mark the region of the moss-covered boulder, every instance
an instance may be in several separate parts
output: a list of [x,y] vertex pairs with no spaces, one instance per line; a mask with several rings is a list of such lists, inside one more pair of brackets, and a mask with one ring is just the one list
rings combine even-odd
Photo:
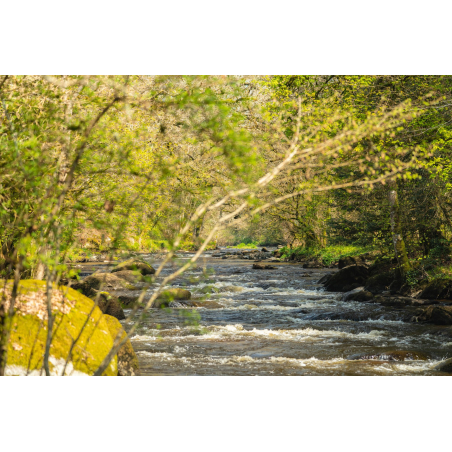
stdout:
[[[96,272],[87,277],[82,280],[80,284],[85,287],[81,287],[83,294],[90,289],[100,290],[100,289],[108,291],[109,290],[122,290],[120,289],[136,290],[136,287],[124,279],[119,277],[114,274],[110,273],[104,273]],[[75,285],[74,287],[78,289]]]
[[[118,376],[137,376],[141,375],[138,361],[130,340],[127,340],[122,346],[118,352],[117,356],[118,360]],[[125,339],[126,334],[119,321],[115,318],[109,315],[104,315],[104,316],[112,337],[114,341],[119,333],[121,334],[121,339]]]
[[160,293],[157,298],[152,304],[152,308],[160,308],[168,306],[171,301],[178,300],[189,300],[191,297],[191,292],[185,289],[175,288],[171,288]]
[[335,273],[329,278],[325,284],[325,290],[332,291],[345,292],[352,289],[354,286],[357,287],[364,284],[368,276],[368,271],[367,267],[360,265],[352,265],[344,268]]
[[452,280],[448,279],[435,279],[429,283],[423,290],[418,298],[425,299],[452,299]]
[[121,271],[126,270],[139,271],[143,275],[151,275],[155,273],[155,269],[149,264],[139,259],[133,258],[135,259],[130,259],[119,264],[111,270],[112,273]]
[[[72,289],[63,286],[53,288],[51,301],[52,311],[55,316],[50,353],[49,366],[51,375],[92,375],[99,366],[113,345],[113,340],[107,323],[101,311],[91,299]],[[15,304],[15,314],[11,320],[11,332],[8,344],[8,351],[6,371],[7,375],[38,375],[45,374],[43,367],[43,360],[47,335],[47,307],[46,282],[37,280],[22,280],[19,285],[19,294]],[[118,371],[116,355],[105,371],[103,375],[117,375]],[[8,303],[12,283],[8,283],[6,287],[6,298]]]

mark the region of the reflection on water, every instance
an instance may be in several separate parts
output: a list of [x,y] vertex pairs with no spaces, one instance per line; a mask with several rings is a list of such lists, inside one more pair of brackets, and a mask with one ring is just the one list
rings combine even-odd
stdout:
[[[152,310],[132,340],[143,374],[148,375],[428,375],[441,374],[432,370],[443,359],[451,356],[452,334],[450,328],[406,322],[414,308],[389,308],[375,304],[341,301],[341,294],[324,292],[316,282],[328,269],[304,269],[295,264],[275,264],[275,270],[253,270],[251,261],[216,259],[207,257],[198,262],[198,267],[189,271],[173,284],[190,290],[194,296],[216,301],[221,309],[196,309],[200,317],[198,326],[190,324],[186,309]],[[348,356],[355,354],[378,354],[396,350],[408,350],[424,354],[427,359],[410,361],[346,360]],[[170,273],[171,266],[163,271],[162,277]],[[203,270],[209,274],[204,279]]]

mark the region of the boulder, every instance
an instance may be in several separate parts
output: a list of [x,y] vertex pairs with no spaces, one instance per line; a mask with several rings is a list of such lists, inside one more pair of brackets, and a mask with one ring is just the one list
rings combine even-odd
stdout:
[[389,288],[396,278],[395,271],[388,271],[382,273],[376,274],[368,278],[365,285],[365,290],[366,290],[374,294],[377,294],[387,290],[389,290]]
[[[73,289],[63,286],[55,287],[52,292],[52,311],[55,317],[50,350],[49,368],[51,375],[72,375],[92,375],[97,369],[114,344],[107,324],[101,311],[92,300]],[[16,300],[15,314],[12,320],[6,367],[6,375],[45,375],[43,368],[43,361],[47,336],[47,298],[45,281],[35,280],[22,280],[19,284],[19,296]],[[116,355],[102,375],[117,375],[118,371]],[[12,286],[11,282],[6,286],[7,304],[9,291]],[[73,347],[73,340],[78,339],[75,347]]]
[[452,299],[452,280],[448,279],[435,279],[428,284],[421,293],[419,297],[426,299]]
[[121,271],[126,270],[132,270],[139,271],[143,275],[150,275],[155,273],[155,269],[149,264],[141,260],[134,258],[136,259],[130,259],[119,264],[111,270],[112,273]]
[[333,275],[333,273],[330,273],[326,274],[316,283],[321,284],[325,284],[330,280]]
[[132,294],[126,294],[122,293],[118,295],[118,298],[121,304],[122,305],[128,307],[133,307],[138,300],[140,296]]
[[451,373],[452,373],[452,358],[446,359],[448,360],[443,361],[437,365],[434,369],[434,370],[442,372]]
[[103,292],[93,291],[98,293],[91,294],[90,298],[97,302],[98,306],[103,313],[113,317],[119,320],[122,320],[126,318],[121,305],[119,298],[107,292]]
[[159,308],[168,306],[171,301],[176,300],[189,300],[191,297],[191,292],[185,289],[175,288],[171,288],[160,293],[157,298],[152,304],[152,308]]
[[452,306],[441,306],[433,305],[429,306],[424,310],[417,317],[417,321],[432,323],[438,325],[452,325]]
[[325,284],[325,289],[329,291],[336,291],[343,292],[348,291],[353,284],[357,284],[358,286],[363,285],[366,280],[368,276],[368,271],[367,267],[360,265],[353,265],[342,269],[332,275]]
[[254,269],[275,269],[275,267],[270,265],[256,263],[251,267]]
[[371,354],[357,354],[351,355],[346,358],[349,360],[367,360],[390,361],[396,361],[419,360],[427,360],[428,358],[425,354],[414,351],[399,350],[395,351],[390,351],[381,353]]
[[345,297],[345,301],[350,301],[350,300],[354,301],[363,302],[371,301],[374,297],[374,295],[370,292],[363,290],[357,292],[349,294]]
[[[117,354],[118,364],[118,376],[137,376],[141,375],[137,358],[129,338],[123,345],[122,345]],[[119,333],[122,340],[127,336],[118,319],[109,315],[104,315],[108,328],[114,341]]]
[[121,289],[136,290],[136,287],[132,285],[124,279],[120,278],[114,274],[110,273],[103,273],[97,272],[85,278],[80,282],[72,285],[73,288],[80,291],[86,295],[92,289],[97,290],[101,289],[104,290],[119,290]]
[[122,270],[114,273],[114,276],[118,277],[125,280],[130,283],[135,285],[141,283],[146,282],[146,278],[150,278],[148,277],[143,277],[143,276],[139,271],[129,270]]
[[266,248],[264,247],[260,250],[263,252],[268,252],[270,251]]

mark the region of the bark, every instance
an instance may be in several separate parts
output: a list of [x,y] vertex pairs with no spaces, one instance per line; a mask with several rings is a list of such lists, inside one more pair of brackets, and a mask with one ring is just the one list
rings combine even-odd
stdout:
[[394,185],[389,193],[390,213],[392,237],[395,254],[402,277],[405,278],[406,273],[411,269],[406,250],[403,238],[400,217],[400,210],[398,200],[397,191],[394,183]]

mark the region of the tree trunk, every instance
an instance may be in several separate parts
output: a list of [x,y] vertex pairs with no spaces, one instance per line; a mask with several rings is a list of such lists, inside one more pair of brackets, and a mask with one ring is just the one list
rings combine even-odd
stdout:
[[398,199],[395,182],[389,194],[391,227],[393,244],[395,253],[397,259],[400,272],[403,279],[405,278],[406,274],[411,268],[407,255],[405,245],[402,234],[400,219],[400,215]]

